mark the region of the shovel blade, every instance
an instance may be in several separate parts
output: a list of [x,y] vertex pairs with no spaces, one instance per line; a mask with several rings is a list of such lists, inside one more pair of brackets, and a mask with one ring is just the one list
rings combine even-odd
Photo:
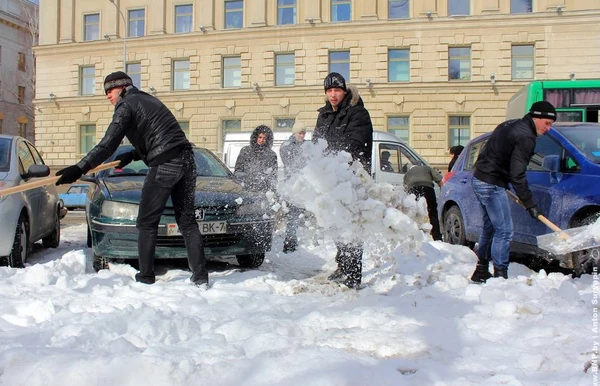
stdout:
[[594,233],[591,226],[584,226],[564,230],[560,232],[555,232],[537,236],[538,247],[556,255],[561,255],[593,248],[600,246],[600,235]]

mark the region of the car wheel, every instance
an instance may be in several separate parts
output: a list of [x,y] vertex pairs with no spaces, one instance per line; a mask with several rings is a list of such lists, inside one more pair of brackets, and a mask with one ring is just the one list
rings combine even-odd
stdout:
[[42,239],[42,244],[44,248],[57,248],[60,243],[61,230],[60,221],[60,216],[57,211],[56,216],[54,223],[54,226],[51,234],[47,236]]
[[[592,274],[595,268],[597,273],[600,268],[600,246],[595,246],[597,247],[575,252],[572,254],[575,268],[575,276],[579,277],[583,274]],[[600,212],[597,212],[573,223],[572,227],[580,227],[592,224],[600,217]]]
[[16,268],[23,268],[28,256],[28,222],[23,214],[19,217],[16,229],[12,249],[8,259],[9,266]]
[[109,263],[108,258],[103,257],[98,255],[94,253],[93,256],[93,267],[96,272],[97,272],[104,269],[109,269]]
[[236,258],[240,267],[245,268],[256,268],[260,266],[264,262],[265,253],[256,253],[258,254],[238,255],[237,254]]
[[465,227],[463,218],[460,209],[456,206],[452,206],[444,213],[443,220],[444,227],[443,228],[443,240],[448,243],[455,245],[468,245],[466,240],[465,231]]

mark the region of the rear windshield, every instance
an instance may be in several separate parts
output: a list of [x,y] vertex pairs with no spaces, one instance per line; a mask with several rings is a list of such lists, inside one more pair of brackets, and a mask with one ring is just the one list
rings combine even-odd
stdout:
[[11,140],[9,139],[4,138],[0,138],[0,171],[7,171],[9,170],[10,162],[10,150]]
[[600,129],[596,126],[581,126],[577,127],[570,127],[558,128],[558,131],[563,135],[590,160],[596,163],[600,163]]
[[[194,148],[194,154],[196,163],[197,175],[199,177],[226,177],[230,176],[230,172],[212,153],[205,149],[198,148]],[[132,162],[122,169],[110,169],[102,175],[103,177],[120,176],[145,176],[148,171],[148,167],[142,160]],[[132,149],[127,149],[124,151],[129,151]]]

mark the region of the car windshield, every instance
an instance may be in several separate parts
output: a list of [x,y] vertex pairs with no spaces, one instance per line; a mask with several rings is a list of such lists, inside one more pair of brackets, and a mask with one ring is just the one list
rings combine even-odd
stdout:
[[575,127],[570,127],[558,128],[557,130],[564,136],[588,158],[595,163],[600,163],[600,128],[597,126],[579,126]]
[[8,139],[4,138],[0,138],[0,171],[8,171],[10,166],[10,149],[11,141]]
[[[194,148],[194,154],[196,163],[197,175],[199,177],[228,177],[230,174],[228,170],[212,153],[205,149],[198,148]],[[145,176],[148,171],[148,167],[142,160],[132,162],[122,169],[111,169],[102,177],[142,176]],[[129,151],[132,149],[127,149],[124,151]]]

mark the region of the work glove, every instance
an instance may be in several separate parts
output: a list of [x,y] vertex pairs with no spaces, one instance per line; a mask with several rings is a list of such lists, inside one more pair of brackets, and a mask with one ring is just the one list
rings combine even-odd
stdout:
[[55,184],[55,185],[70,184],[76,181],[84,174],[82,170],[79,166],[75,165],[71,165],[56,172],[55,176],[61,176]]
[[135,150],[131,150],[133,151],[122,153],[115,157],[115,161],[120,161],[119,165],[115,168],[117,169],[121,169],[123,168],[133,161],[139,159]]
[[543,213],[539,210],[537,206],[534,205],[534,206],[527,209],[528,212],[530,216],[534,219],[538,220],[539,218],[539,216],[543,216]]

